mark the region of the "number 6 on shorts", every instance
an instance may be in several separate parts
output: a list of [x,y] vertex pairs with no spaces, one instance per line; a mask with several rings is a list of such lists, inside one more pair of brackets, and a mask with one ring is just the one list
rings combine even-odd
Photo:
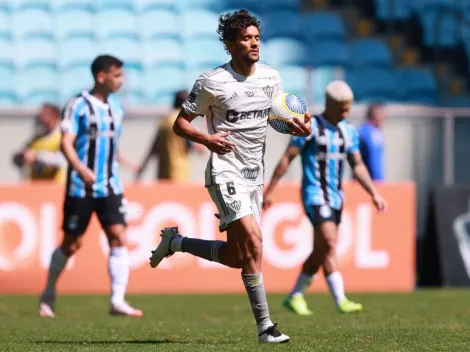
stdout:
[[234,182],[227,182],[227,186],[228,194],[230,195],[234,195],[236,194],[236,190],[235,187]]

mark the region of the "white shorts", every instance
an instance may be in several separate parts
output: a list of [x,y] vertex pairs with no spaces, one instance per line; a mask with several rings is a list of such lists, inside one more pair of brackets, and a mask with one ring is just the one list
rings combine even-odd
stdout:
[[235,181],[221,184],[215,184],[208,187],[208,191],[219,212],[220,225],[218,229],[222,232],[226,230],[229,224],[237,220],[246,216],[253,215],[259,225],[260,221],[263,198],[263,185],[250,185],[245,182]]

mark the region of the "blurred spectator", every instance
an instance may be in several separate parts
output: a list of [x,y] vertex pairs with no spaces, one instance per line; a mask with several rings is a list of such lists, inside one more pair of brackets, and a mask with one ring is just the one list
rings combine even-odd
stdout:
[[205,151],[203,146],[195,143],[192,143],[176,135],[173,130],[173,125],[180,111],[182,105],[188,96],[188,91],[180,91],[175,94],[173,109],[167,116],[162,119],[157,132],[143,162],[142,163],[136,175],[136,180],[140,179],[142,174],[152,157],[158,157],[158,168],[156,174],[156,178],[160,180],[169,180],[179,182],[187,182],[190,178],[190,162],[189,153],[191,149],[201,152]]
[[383,181],[385,177],[384,174],[384,146],[383,135],[381,129],[381,127],[385,119],[385,115],[381,106],[374,103],[370,105],[367,114],[367,121],[362,124],[358,129],[360,144],[360,151],[364,162],[371,176],[374,181]]
[[62,184],[65,180],[65,174],[66,162],[61,150],[61,134],[59,126],[60,122],[60,110],[57,106],[46,103],[40,109],[39,113],[36,117],[34,135],[24,148],[14,154],[13,160],[14,164],[20,168],[24,177],[32,181],[41,180],[49,180]]

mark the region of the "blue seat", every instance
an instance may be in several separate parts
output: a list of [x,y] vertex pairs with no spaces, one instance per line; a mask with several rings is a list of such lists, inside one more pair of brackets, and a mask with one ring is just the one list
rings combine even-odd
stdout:
[[61,104],[61,100],[59,92],[55,89],[53,90],[33,92],[21,99],[22,106],[23,105],[34,107],[38,107],[45,103],[50,103],[59,105]]
[[135,18],[133,12],[123,9],[103,9],[103,11],[99,12],[96,19],[97,23],[96,32],[97,36],[102,39],[108,39],[114,37],[124,36],[133,37],[137,37],[137,30]]
[[151,105],[159,105],[164,104],[171,97],[171,102],[173,101],[174,95],[177,91],[185,88],[184,75],[185,71],[173,66],[167,67],[163,66],[152,68],[145,71],[144,80],[145,92]]
[[24,69],[18,72],[16,76],[15,84],[17,96],[22,100],[29,99],[39,96],[42,94],[57,94],[59,81],[56,69],[46,66],[37,66],[30,69]]
[[70,37],[79,36],[89,36],[90,38],[94,37],[94,31],[93,29],[95,22],[94,16],[90,10],[80,9],[66,9],[59,11],[56,15],[57,24],[56,37],[60,40],[66,39]]
[[399,69],[397,73],[397,85],[399,89],[400,98],[404,101],[409,102],[418,102],[432,101],[437,102],[438,92],[438,86],[435,77],[428,71],[420,69],[407,68],[405,69]]
[[74,9],[77,10],[82,9],[80,10],[90,11],[94,10],[94,8],[95,0],[61,0],[59,1],[55,1],[54,4],[54,10],[57,12]]
[[153,9],[143,13],[138,17],[139,31],[141,37],[145,39],[157,38],[161,39],[166,38],[178,39],[180,36],[180,28],[181,24],[179,23],[177,14],[173,11],[165,9]]
[[19,101],[14,92],[10,91],[0,91],[0,106],[4,106],[5,107],[10,106],[14,106],[19,104]]
[[13,12],[13,35],[17,38],[22,38],[36,36],[46,37],[52,39],[54,36],[54,19],[51,13],[43,9],[31,8],[26,8],[26,9]]
[[48,0],[17,0],[13,1],[10,1],[13,10],[15,11],[22,10],[28,8],[35,8],[44,10],[49,11],[51,10],[51,6],[53,2],[54,1]]
[[302,26],[299,13],[292,11],[271,11],[263,16],[264,30],[264,39],[270,39],[274,37],[290,37],[299,39],[303,39]]
[[183,12],[180,17],[181,20],[182,32],[181,32],[184,39],[189,40],[193,38],[203,39],[201,38],[217,39],[218,35],[216,31],[218,27],[218,17],[216,13],[211,11],[204,10],[198,9],[187,11]]
[[394,1],[386,0],[375,0],[376,15],[380,20],[385,21],[390,19],[404,21],[410,19],[412,7],[409,0],[392,0]]
[[310,48],[309,57],[309,62],[312,67],[331,66],[337,66],[346,67],[346,68],[350,66],[350,57],[348,47],[347,45],[341,42],[337,41],[322,41],[318,42]]
[[185,56],[189,54],[184,55],[183,53],[182,44],[178,41],[170,39],[164,39],[160,40],[153,40],[143,41],[143,59],[145,63],[148,67],[159,65],[174,65],[179,66],[183,68],[185,60]]
[[458,6],[458,3],[464,3],[465,1],[445,0],[412,0],[411,3],[410,1],[412,10],[420,11],[430,6],[432,7],[439,6],[443,7],[454,8]]
[[291,93],[296,94],[304,98],[304,100],[308,91],[308,87],[309,83],[307,71],[304,67],[291,65],[293,66],[279,66],[278,70],[281,76],[283,84],[283,91],[287,93]]
[[302,16],[302,29],[304,34],[304,38],[310,43],[326,40],[331,40],[346,41],[346,33],[344,23],[340,17],[334,13],[328,12],[313,12]]
[[14,55],[12,48],[14,47],[14,41],[10,40],[11,39],[0,38],[0,64],[2,65],[6,65],[12,67],[14,66],[14,58],[18,59],[17,55]]
[[268,41],[264,54],[269,64],[275,67],[282,65],[297,65],[304,66],[308,64],[308,49],[307,45],[300,41],[295,39],[277,37],[279,38],[274,38]]
[[12,28],[11,21],[11,17],[8,11],[1,9],[0,10],[0,38],[3,39],[9,39],[12,37],[11,32],[11,26]]
[[[221,1],[219,0],[180,0],[176,2],[180,11],[185,11],[199,9],[207,10],[216,11],[220,10],[221,6]],[[197,18],[195,16],[195,22],[198,22]]]
[[131,12],[135,9],[134,8],[133,0],[96,0],[93,6],[95,10],[99,12],[104,10],[105,11],[111,9],[115,10],[118,9],[127,11]]
[[56,64],[58,50],[55,42],[44,38],[31,38],[29,39],[25,39],[17,42],[17,51],[16,56],[17,64],[22,67],[26,67],[38,65],[44,65],[55,66]]
[[143,75],[143,71],[141,67],[124,64],[124,74],[125,76],[124,85],[123,89],[127,91],[130,90],[134,91],[139,90],[143,87],[143,81],[142,83]]
[[396,78],[394,70],[375,68],[364,68],[366,69],[356,70],[353,73],[349,74],[347,80],[350,84],[355,96],[355,101],[375,101],[379,102],[396,101],[398,88],[396,84]]
[[262,4],[263,4],[264,10],[269,10],[273,9],[280,10],[286,10],[295,11],[299,12],[301,9],[301,0],[261,0]]
[[71,38],[63,42],[59,47],[59,65],[64,68],[83,65],[91,65],[92,60],[98,55],[98,45],[96,41],[87,37],[77,37],[75,38]]
[[232,12],[237,10],[244,9],[248,10],[251,14],[261,13],[263,10],[263,4],[261,1],[243,0],[228,0],[223,2],[224,6],[221,10],[222,13]]
[[324,104],[326,99],[326,93],[325,95],[326,88],[330,82],[339,78],[343,77],[343,71],[341,68],[329,66],[323,66],[312,70],[310,78],[310,101],[306,101],[311,104]]
[[15,72],[12,66],[8,65],[4,65],[0,64],[0,92],[10,91],[14,85],[12,85],[12,81],[13,83],[15,79]]
[[177,4],[178,3],[173,0],[134,0],[134,7],[137,12],[143,13],[146,11],[158,9],[164,9],[172,11],[176,11],[178,7],[177,8]]
[[210,67],[214,68],[223,64],[229,61],[229,57],[224,50],[223,45],[219,41],[213,40],[201,39],[203,40],[192,40],[186,43],[184,48],[186,55],[186,60],[187,68],[192,70],[196,70],[200,67]]
[[101,50],[103,54],[105,53],[116,57],[125,62],[129,66],[133,66],[142,67],[142,61],[143,51],[141,45],[141,41],[130,38],[124,37],[117,37],[108,40],[103,43]]
[[372,67],[391,67],[393,63],[393,59],[389,47],[380,40],[370,39],[360,39],[353,41],[350,45],[350,51],[352,66],[358,69],[374,66]]
[[65,70],[60,73],[60,91],[62,95],[61,97],[64,101],[77,94],[84,90],[92,89],[93,83],[93,79],[89,65],[85,65],[79,66]]
[[[427,6],[419,12],[419,16],[424,36],[424,44],[427,46],[437,46],[450,48],[456,46],[458,43],[458,39],[454,34],[459,27],[458,23],[452,14],[441,11],[439,7]],[[438,16],[442,16],[440,18],[438,34],[436,38],[435,32],[438,18]]]

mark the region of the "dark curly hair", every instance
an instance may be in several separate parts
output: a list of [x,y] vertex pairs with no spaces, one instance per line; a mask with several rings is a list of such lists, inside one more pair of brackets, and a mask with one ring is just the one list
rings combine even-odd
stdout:
[[261,31],[260,23],[255,16],[250,15],[250,13],[245,9],[241,9],[241,10],[226,14],[219,17],[219,24],[217,32],[219,35],[220,42],[224,42],[225,40],[234,41],[236,40],[238,32],[243,31],[250,26],[255,26]]

